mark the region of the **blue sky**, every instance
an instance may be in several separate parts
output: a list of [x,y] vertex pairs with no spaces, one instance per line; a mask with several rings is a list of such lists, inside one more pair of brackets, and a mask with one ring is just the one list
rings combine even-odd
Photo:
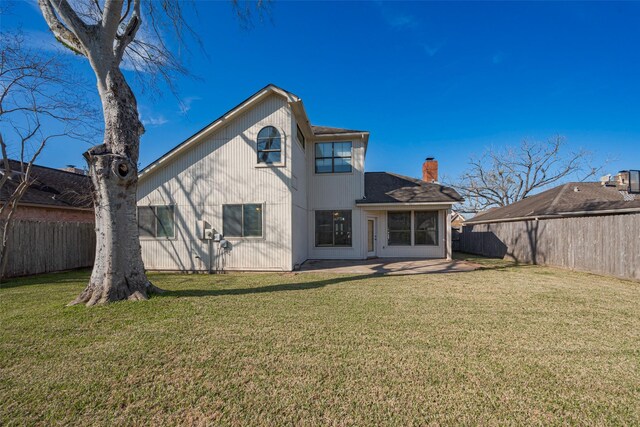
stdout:
[[[640,3],[444,2],[274,2],[270,18],[246,30],[235,19],[229,2],[197,2],[200,19],[193,24],[205,44],[206,56],[196,49],[185,59],[199,79],[181,79],[177,82],[184,107],[170,93],[158,99],[139,94],[140,113],[148,131],[142,138],[141,162],[144,166],[265,85],[271,82],[301,96],[313,124],[370,130],[371,134],[366,169],[370,171],[390,171],[419,177],[422,160],[429,155],[439,159],[441,173],[456,177],[464,168],[468,157],[486,147],[517,143],[523,139],[546,139],[557,134],[565,136],[571,149],[587,148],[599,159],[613,159],[607,171],[640,167]],[[31,3],[19,3],[11,17],[3,17],[2,25],[8,28],[20,24],[35,44],[47,45],[46,25]],[[76,143],[60,141],[46,149],[39,162],[56,168],[68,164],[85,165],[80,153],[87,148]],[[92,78],[87,64],[75,58],[78,68]]]

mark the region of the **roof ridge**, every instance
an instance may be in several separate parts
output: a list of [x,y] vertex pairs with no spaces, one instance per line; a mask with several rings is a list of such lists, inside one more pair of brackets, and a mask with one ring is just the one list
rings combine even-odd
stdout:
[[[33,163],[32,166],[34,167],[46,169],[58,172],[63,173],[71,174],[77,176],[81,176],[89,178],[89,176],[85,174],[82,174],[69,171],[58,168],[51,167]],[[20,163],[20,161],[19,160],[11,159],[7,159],[10,161],[17,162],[15,163]],[[28,165],[28,162],[21,162],[27,165]]]
[[422,186],[423,185],[439,185],[444,187],[453,188],[451,187],[439,182],[429,182],[416,178],[391,172],[384,172],[391,175],[404,179]]
[[552,210],[558,203],[560,199],[560,195],[561,197],[565,192],[567,188],[573,184],[574,183],[565,183],[560,190],[556,195],[545,211],[545,213]]

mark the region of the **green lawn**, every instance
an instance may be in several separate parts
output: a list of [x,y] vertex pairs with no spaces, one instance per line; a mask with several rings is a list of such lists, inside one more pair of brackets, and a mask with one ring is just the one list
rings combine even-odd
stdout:
[[487,262],[487,268],[477,272],[413,276],[348,276],[305,274],[151,275],[153,282],[170,292],[145,302],[115,304],[90,308],[64,306],[82,290],[89,272],[75,272],[15,280],[0,287],[0,425],[175,424],[294,425],[555,424],[640,424],[640,283],[540,267],[510,266],[502,262]]

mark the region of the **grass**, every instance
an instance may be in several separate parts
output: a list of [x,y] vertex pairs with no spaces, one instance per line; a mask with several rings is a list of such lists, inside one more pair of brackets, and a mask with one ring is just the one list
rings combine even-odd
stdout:
[[89,272],[74,272],[13,280],[0,289],[0,425],[124,425],[172,424],[273,425],[592,424],[640,424],[640,283],[543,267],[515,266],[505,262],[474,259],[486,268],[476,272],[413,276],[345,276],[308,274],[150,275],[153,281],[170,292],[142,303],[120,303],[92,308],[64,306],[82,290]]

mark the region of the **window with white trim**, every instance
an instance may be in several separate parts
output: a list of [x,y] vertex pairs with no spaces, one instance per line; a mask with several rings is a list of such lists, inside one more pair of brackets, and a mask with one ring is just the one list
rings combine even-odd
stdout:
[[263,204],[229,204],[223,206],[223,233],[224,237],[263,237]]
[[140,237],[171,238],[175,238],[175,213],[174,206],[170,205],[166,206],[138,206],[138,228]]
[[387,242],[389,246],[439,246],[438,236],[439,230],[439,211],[388,211],[387,216]]
[[388,236],[388,246],[411,246],[411,211],[389,211],[387,216]]
[[298,141],[302,147],[304,149],[305,149],[306,141],[305,137],[301,130],[299,126],[297,126],[297,131],[296,136]]
[[315,243],[316,247],[352,247],[352,214],[351,210],[319,210],[315,212]]
[[438,211],[414,211],[414,245],[425,245],[438,246]]
[[319,174],[326,173],[348,173],[352,172],[352,142],[323,142],[315,144],[315,172]]
[[280,133],[274,126],[267,126],[260,130],[257,139],[257,162],[259,163],[272,164],[281,162],[282,142],[282,138]]

